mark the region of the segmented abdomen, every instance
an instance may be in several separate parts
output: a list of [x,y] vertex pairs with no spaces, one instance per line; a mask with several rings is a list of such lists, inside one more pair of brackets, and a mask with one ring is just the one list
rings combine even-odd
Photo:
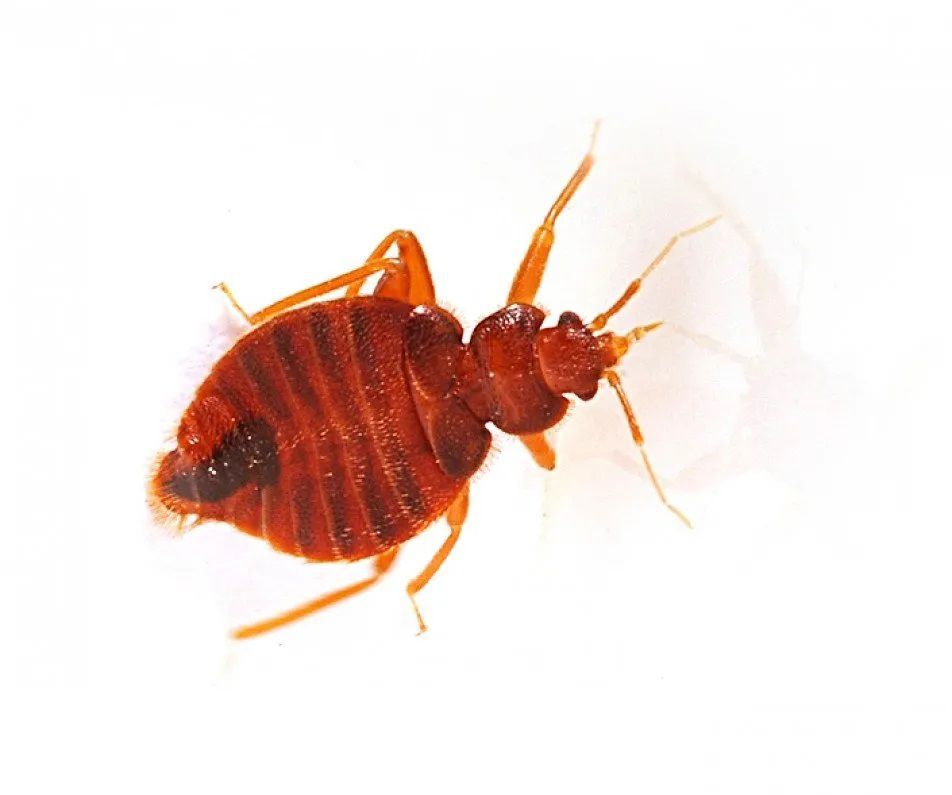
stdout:
[[439,466],[421,427],[404,366],[404,328],[412,307],[396,300],[368,297],[320,303],[284,314],[246,334],[216,365],[185,414],[179,434],[179,448],[199,450],[203,462],[194,475],[179,473],[175,510],[233,523],[244,531],[264,537],[279,550],[317,560],[356,559],[376,554],[415,535],[444,512],[466,480],[447,476]]

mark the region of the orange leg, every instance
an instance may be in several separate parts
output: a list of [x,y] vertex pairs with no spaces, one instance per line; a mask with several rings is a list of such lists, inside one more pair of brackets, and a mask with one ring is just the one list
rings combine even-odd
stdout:
[[[346,296],[356,295],[365,280],[380,271],[385,271],[376,290],[377,295],[400,298],[414,304],[435,303],[435,296],[431,276],[420,244],[412,232],[399,230],[390,234],[381,242],[362,266],[332,279],[297,292],[253,314],[247,313],[224,282],[216,285],[239,314],[251,325],[257,325],[286,310],[342,287],[347,287]],[[387,258],[382,256],[395,242],[398,248],[398,258]]]
[[236,639],[245,639],[254,637],[289,624],[363,591],[373,585],[392,566],[399,547],[394,547],[374,557],[374,573],[369,577],[351,585],[332,592],[271,619],[240,628],[231,634]]
[[546,438],[544,433],[540,432],[535,434],[530,434],[519,436],[519,440],[523,443],[530,453],[537,464],[544,469],[551,470],[555,469],[556,459],[555,452],[551,445]]
[[[368,260],[381,258],[395,243],[398,250],[398,258],[405,267],[383,275],[374,292],[375,295],[397,298],[408,302],[414,305],[435,303],[435,292],[425,255],[417,238],[411,231],[397,230],[388,235],[371,253]],[[347,297],[357,296],[365,279],[351,283],[346,292]]]
[[420,635],[426,631],[427,627],[422,617],[416,601],[415,596],[430,580],[440,568],[452,550],[459,537],[462,525],[465,520],[468,511],[469,497],[469,484],[467,483],[451,504],[446,513],[446,518],[450,528],[450,534],[424,570],[407,585],[407,593],[410,599],[418,622]]
[[593,152],[599,126],[597,122],[592,135],[589,150],[549,211],[542,224],[535,232],[529,247],[513,281],[508,297],[508,303],[534,303],[554,240],[554,223],[594,165]]
[[220,289],[235,309],[252,325],[258,325],[291,308],[332,291],[348,285],[358,280],[362,280],[381,271],[396,271],[402,267],[401,261],[396,259],[378,259],[367,261],[363,266],[329,280],[300,291],[280,300],[261,310],[252,314],[247,313],[236,299],[227,284],[223,283],[216,285],[216,289]]

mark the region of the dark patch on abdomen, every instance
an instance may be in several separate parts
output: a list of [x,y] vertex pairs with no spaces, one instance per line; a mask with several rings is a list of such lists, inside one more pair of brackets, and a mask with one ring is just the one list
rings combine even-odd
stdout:
[[277,483],[280,468],[273,429],[264,421],[259,419],[241,423],[227,433],[208,459],[185,467],[174,474],[167,484],[168,492],[183,499],[199,502],[216,502],[226,499],[247,483],[253,482],[263,487]]

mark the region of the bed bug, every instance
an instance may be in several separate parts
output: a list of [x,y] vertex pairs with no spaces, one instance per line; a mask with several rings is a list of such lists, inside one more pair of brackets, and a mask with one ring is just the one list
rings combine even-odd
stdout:
[[[244,639],[279,627],[367,589],[391,567],[401,544],[444,516],[451,532],[424,570],[406,586],[421,633],[427,630],[415,597],[446,560],[458,538],[468,509],[469,481],[485,461],[492,440],[486,424],[519,438],[539,466],[552,470],[556,457],[544,433],[564,417],[571,396],[590,401],[603,381],[616,393],[654,488],[664,504],[687,524],[687,518],[667,500],[650,463],[635,414],[614,368],[632,345],[661,324],[642,325],[622,335],[602,331],[610,319],[626,305],[678,241],[712,225],[717,217],[675,235],[610,308],[585,324],[576,313],[564,312],[555,324],[544,327],[545,313],[533,304],[554,242],[554,224],[593,166],[593,143],[535,233],[511,285],[505,307],[480,320],[465,343],[460,322],[438,304],[425,255],[414,233],[400,230],[387,235],[359,268],[287,297],[253,314],[246,313],[225,284],[217,285],[251,327],[214,366],[181,417],[174,449],[160,457],[150,487],[152,500],[182,519],[221,521],[266,540],[277,550],[314,561],[374,559],[371,576],[278,616],[237,630],[233,636]],[[359,295],[365,280],[379,276],[372,295]],[[312,301],[342,287],[347,292],[337,300]]]

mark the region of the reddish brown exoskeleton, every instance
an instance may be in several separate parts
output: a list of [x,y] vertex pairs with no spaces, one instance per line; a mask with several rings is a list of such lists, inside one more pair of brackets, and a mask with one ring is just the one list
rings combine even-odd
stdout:
[[[399,546],[445,515],[451,533],[426,568],[406,586],[422,633],[426,628],[414,598],[452,551],[467,512],[469,481],[485,460],[491,439],[487,423],[518,437],[541,467],[553,469],[556,456],[543,434],[565,416],[571,394],[589,401],[604,379],[619,397],[633,437],[660,499],[684,522],[688,520],[668,502],[646,456],[642,434],[614,367],[632,345],[660,323],[638,327],[623,335],[599,331],[638,291],[643,281],[679,240],[711,225],[716,217],[676,235],[608,310],[587,323],[568,311],[552,327],[542,328],[546,315],[533,304],[554,239],[554,223],[594,164],[591,147],[535,234],[511,286],[506,306],[478,323],[466,344],[459,321],[438,305],[424,254],[413,232],[396,230],[385,238],[360,268],[295,294],[249,316],[224,284],[219,287],[252,327],[215,365],[181,418],[176,448],[162,457],[151,482],[152,499],[183,519],[222,521],[267,540],[280,551],[318,561],[374,559],[373,575],[273,619],[237,630],[235,637],[246,638],[274,629],[366,589],[391,567]],[[372,296],[358,296],[365,279],[381,274]],[[345,298],[317,303],[306,303],[339,288],[346,288]],[[385,256],[396,245],[397,257]]]

